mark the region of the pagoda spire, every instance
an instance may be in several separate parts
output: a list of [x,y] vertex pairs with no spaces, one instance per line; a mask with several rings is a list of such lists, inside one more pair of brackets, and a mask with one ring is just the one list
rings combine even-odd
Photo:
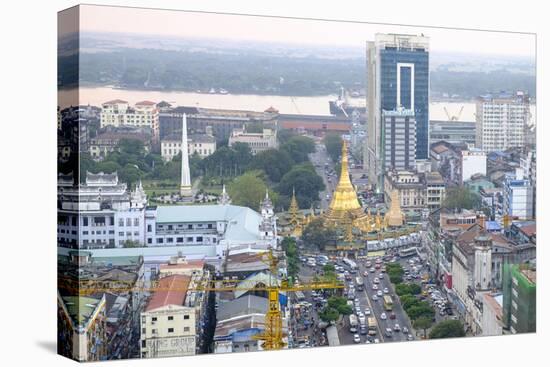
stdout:
[[293,188],[292,196],[290,204],[289,209],[288,211],[291,217],[291,223],[296,224],[294,225],[298,224],[298,216],[299,208],[295,193],[295,189]]
[[386,214],[387,222],[388,225],[394,227],[398,226],[402,226],[405,222],[403,213],[401,209],[398,191],[394,189],[390,195],[390,201],[391,201],[389,210]]
[[218,203],[221,205],[227,205],[231,203],[231,200],[226,190],[226,188],[225,183],[222,187],[222,192],[218,199]]

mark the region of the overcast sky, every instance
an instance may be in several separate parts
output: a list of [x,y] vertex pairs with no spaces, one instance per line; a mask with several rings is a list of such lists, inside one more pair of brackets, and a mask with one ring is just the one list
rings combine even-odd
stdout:
[[171,36],[190,38],[207,38],[305,44],[323,46],[337,45],[341,46],[364,47],[365,41],[374,39],[374,33],[392,33],[423,34],[430,37],[430,47],[432,51],[446,52],[450,51],[480,54],[493,54],[535,57],[535,36],[531,34],[463,30],[404,26],[395,26],[375,24],[323,21],[250,16],[242,16],[176,11],[83,5],[81,6],[80,27],[82,31],[116,32]]

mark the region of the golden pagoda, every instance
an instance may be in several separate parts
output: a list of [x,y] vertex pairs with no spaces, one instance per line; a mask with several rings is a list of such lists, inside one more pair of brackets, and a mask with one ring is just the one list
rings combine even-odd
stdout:
[[346,224],[351,222],[353,226],[364,232],[368,232],[372,230],[370,221],[360,204],[355,190],[349,178],[347,147],[346,141],[343,141],[342,150],[341,172],[339,181],[334,193],[329,207],[327,211],[323,213],[324,224],[328,227],[336,227],[345,228]]
[[401,226],[405,223],[404,216],[400,206],[399,195],[397,190],[392,190],[390,198],[391,202],[390,207],[388,211],[385,216],[386,222],[390,227],[396,227]]

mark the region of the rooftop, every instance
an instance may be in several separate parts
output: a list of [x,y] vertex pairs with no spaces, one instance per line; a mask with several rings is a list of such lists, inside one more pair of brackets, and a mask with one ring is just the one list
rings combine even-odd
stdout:
[[268,308],[268,299],[254,295],[247,295],[227,302],[221,303],[217,312],[216,318],[219,322],[239,316],[242,316],[252,314],[265,314]]
[[261,216],[256,212],[246,207],[231,205],[203,205],[183,206],[159,206],[157,210],[157,223],[161,224],[166,223],[225,222],[227,226],[225,233],[225,239],[240,241],[253,241],[259,239],[259,227],[261,220]]
[[191,277],[184,275],[173,275],[159,279],[159,290],[155,291],[154,292],[146,307],[146,311],[152,311],[168,305],[176,305],[181,306],[184,304]]
[[100,305],[103,299],[101,298],[84,297],[72,296],[61,297],[69,315],[76,325],[85,326],[90,320]]

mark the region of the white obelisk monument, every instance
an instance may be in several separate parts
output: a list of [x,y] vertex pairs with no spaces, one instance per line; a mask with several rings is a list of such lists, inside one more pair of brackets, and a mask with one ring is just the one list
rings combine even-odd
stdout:
[[183,197],[187,197],[192,196],[191,180],[190,176],[189,163],[188,150],[187,127],[186,114],[183,114],[182,123],[182,139],[181,150],[182,154],[181,165],[181,176],[180,195]]

